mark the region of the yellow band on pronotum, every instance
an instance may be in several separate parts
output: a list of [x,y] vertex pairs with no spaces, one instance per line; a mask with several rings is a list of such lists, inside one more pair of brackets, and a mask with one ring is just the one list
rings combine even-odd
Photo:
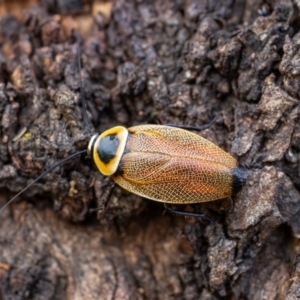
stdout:
[[[123,154],[125,148],[128,135],[128,131],[125,127],[121,126],[117,126],[108,130],[107,130],[100,135],[96,141],[93,150],[93,157],[96,165],[102,174],[106,176],[110,176],[114,174],[116,171]],[[107,164],[104,163],[99,156],[98,150],[101,145],[101,140],[105,137],[110,135],[117,135],[119,141],[119,145],[117,149],[115,157],[110,160]]]

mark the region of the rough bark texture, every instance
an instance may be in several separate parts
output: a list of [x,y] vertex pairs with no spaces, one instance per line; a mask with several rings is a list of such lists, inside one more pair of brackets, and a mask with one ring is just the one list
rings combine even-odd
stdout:
[[203,224],[196,219],[187,220],[166,214],[162,205],[139,197],[117,188],[113,192],[106,211],[95,214],[88,213],[90,208],[102,205],[111,183],[99,173],[87,157],[74,159],[46,176],[0,214],[0,299],[9,299],[290,299],[300,298],[300,255],[297,251],[300,232],[300,128],[299,121],[300,75],[300,1],[237,1],[159,0],[153,1],[125,0],[89,3],[45,0],[38,6],[30,6],[20,13],[21,1],[15,16],[7,14],[13,4],[1,2],[0,39],[0,205],[4,203],[45,170],[65,157],[87,147],[90,136],[83,121],[79,100],[79,73],[74,28],[81,33],[81,72],[90,121],[95,132],[99,132],[118,124],[128,126],[145,123],[173,123],[191,125],[206,124],[216,117],[216,123],[201,134],[235,156],[249,171],[248,183],[234,199],[183,207],[179,209],[203,212],[216,220],[214,225]]

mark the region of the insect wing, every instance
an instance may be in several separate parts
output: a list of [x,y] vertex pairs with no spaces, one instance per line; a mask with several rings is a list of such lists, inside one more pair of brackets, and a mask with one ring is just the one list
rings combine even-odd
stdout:
[[[232,186],[233,178],[230,170],[237,164],[234,158],[207,140],[199,136],[180,129],[156,125],[146,125],[129,128],[129,137],[126,151],[122,158],[120,165],[121,174],[112,177],[121,186],[131,192],[145,197],[151,199],[167,203],[194,203],[210,201],[226,197],[232,195]],[[210,151],[213,153],[202,153],[206,151]]]
[[237,162],[233,157],[217,146],[203,137],[189,131],[178,128],[158,125],[143,125],[129,128],[128,131],[131,136],[127,143],[128,150],[131,152],[135,152],[164,153],[172,156],[193,158],[226,166],[229,168],[235,168],[238,164]]

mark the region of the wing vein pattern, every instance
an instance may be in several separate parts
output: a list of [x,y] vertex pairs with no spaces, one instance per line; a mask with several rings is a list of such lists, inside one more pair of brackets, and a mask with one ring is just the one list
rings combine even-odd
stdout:
[[232,177],[231,170],[237,166],[237,161],[224,151],[212,143],[198,135],[185,130],[171,127],[155,125],[143,125],[145,126],[132,127],[128,129],[129,133],[129,137],[127,143],[127,148],[122,158],[122,175],[113,176],[114,180],[125,189],[150,199],[167,203],[196,203],[210,201],[223,198],[231,195],[232,191]]

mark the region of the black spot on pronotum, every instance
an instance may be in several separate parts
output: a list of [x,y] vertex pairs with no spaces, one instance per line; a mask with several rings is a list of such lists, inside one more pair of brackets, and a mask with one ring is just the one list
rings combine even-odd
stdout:
[[233,194],[237,193],[241,188],[245,185],[247,177],[247,172],[248,172],[246,168],[241,167],[237,167],[232,170],[231,173],[233,177]]
[[97,151],[101,160],[104,164],[108,164],[116,155],[117,150],[119,146],[119,140],[117,135],[116,134],[112,134],[102,138],[98,147]]

